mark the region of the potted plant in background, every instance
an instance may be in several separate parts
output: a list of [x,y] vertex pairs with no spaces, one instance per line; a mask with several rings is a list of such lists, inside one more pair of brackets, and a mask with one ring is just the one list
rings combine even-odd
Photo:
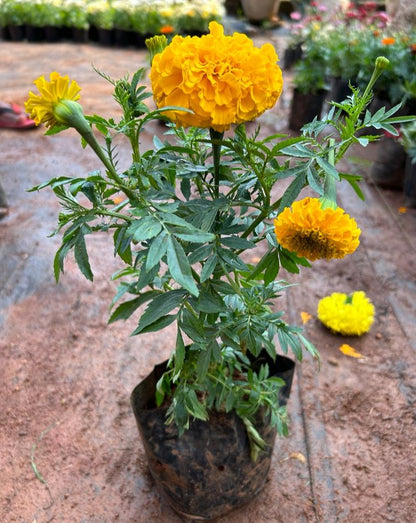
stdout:
[[115,44],[123,46],[136,45],[137,35],[133,29],[133,20],[134,6],[132,2],[130,2],[117,0],[111,3],[114,11]]
[[3,36],[13,41],[20,41],[24,39],[26,35],[27,12],[26,11],[27,5],[23,2],[15,0],[3,0],[0,5],[0,20],[3,27]]
[[316,117],[320,117],[327,92],[328,92],[328,53],[327,48],[323,45],[319,33],[311,36],[302,44],[302,59],[297,62],[294,66],[293,90],[289,118],[289,128],[295,131],[299,131],[304,125],[312,120]]
[[115,36],[114,31],[114,10],[110,2],[103,0],[96,0],[88,3],[86,7],[88,15],[88,19],[90,26],[90,37],[93,41],[97,41],[103,45],[109,46],[113,45]]
[[64,19],[63,23],[68,39],[72,39],[74,42],[83,43],[88,41],[88,33],[90,26],[85,3],[80,0],[70,0],[62,5],[62,8],[64,13],[63,17]]
[[[337,182],[345,178],[358,192],[357,177],[338,172],[336,165],[352,143],[367,144],[371,137],[355,138],[356,131],[373,124],[394,132],[392,123],[407,121],[383,112],[360,118],[371,97],[371,89],[387,62],[379,57],[371,81],[363,93],[354,90],[352,97],[334,108],[325,122],[315,121],[299,137],[262,136],[259,129],[249,136],[244,125],[275,105],[282,91],[283,80],[274,49],[269,43],[257,48],[245,34],[224,35],[222,26],[212,21],[209,34],[201,37],[174,37],[169,46],[165,37],[153,37],[148,43],[152,60],[150,77],[156,110],[144,103],[151,94],[141,83],[143,69],[117,82],[101,74],[114,85],[114,96],[124,112],[120,121],[98,115],[85,116],[79,100],[79,84],[56,72],[35,81],[39,94],[30,93],[26,108],[38,124],[43,122],[51,135],[70,127],[75,128],[101,161],[104,169],[79,177],[58,176],[33,189],[51,188],[62,205],[58,227],[64,234],[53,264],[57,280],[63,271],[65,258],[72,250],[80,270],[90,281],[93,277],[86,245],[89,234],[105,231],[113,233],[115,254],[121,259],[121,269],[113,278],[120,281],[110,321],[139,316],[134,335],[159,331],[174,323],[177,329],[170,360],[159,365],[135,388],[131,400],[153,477],[175,510],[186,517],[201,519],[215,518],[252,499],[264,487],[276,434],[288,434],[286,406],[294,363],[286,355],[289,351],[300,360],[304,348],[317,358],[317,351],[303,335],[300,328],[287,323],[277,303],[288,284],[278,279],[281,266],[293,272],[315,260],[341,258],[353,252],[360,242],[358,225],[336,203]],[[166,141],[155,136],[153,150],[141,151],[141,134],[149,122],[170,119]],[[131,148],[131,166],[122,172],[117,169],[115,135],[124,135]],[[322,136],[320,131],[331,123],[334,134]],[[303,197],[302,190],[308,186],[317,197]],[[253,261],[253,251],[261,260]],[[96,133],[104,140],[101,146]]]
[[404,188],[404,198],[405,196],[404,205],[407,207],[416,208],[416,122],[401,126],[400,140],[406,153],[405,165]]
[[241,0],[241,5],[245,16],[248,20],[252,22],[273,21],[278,19],[278,14],[280,6],[281,0]]

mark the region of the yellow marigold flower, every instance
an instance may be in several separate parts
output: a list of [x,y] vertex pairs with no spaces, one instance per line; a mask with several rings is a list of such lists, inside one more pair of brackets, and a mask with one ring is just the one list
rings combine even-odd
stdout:
[[363,291],[357,291],[349,295],[342,293],[335,293],[320,300],[317,311],[319,320],[328,328],[334,332],[342,335],[351,336],[359,336],[369,331],[374,319],[375,310],[374,306]]
[[209,24],[210,33],[201,37],[184,37],[177,35],[163,52],[154,57],[150,75],[155,100],[158,107],[174,106],[182,107],[193,112],[177,111],[168,111],[167,116],[174,122],[185,127],[192,126],[203,128],[211,128],[220,132],[228,129],[231,125],[253,120],[268,109],[274,106],[282,91],[283,82],[281,69],[277,64],[278,58],[272,44],[266,44],[257,49],[245,34],[236,33],[232,36],[225,36],[223,27],[215,21]]
[[285,248],[309,260],[341,258],[354,252],[359,244],[360,231],[354,219],[349,217],[341,208],[322,208],[320,200],[315,198],[305,198],[292,204],[292,208],[286,207],[274,221],[275,233],[278,241]]
[[44,76],[37,78],[34,82],[39,91],[39,95],[30,92],[28,100],[25,103],[25,108],[37,125],[44,123],[48,128],[52,127],[58,123],[63,123],[55,111],[56,106],[63,100],[67,100],[74,101],[80,99],[79,91],[81,90],[78,84],[73,79],[71,82],[68,76],[62,76],[56,72],[50,73],[50,81],[46,80]]

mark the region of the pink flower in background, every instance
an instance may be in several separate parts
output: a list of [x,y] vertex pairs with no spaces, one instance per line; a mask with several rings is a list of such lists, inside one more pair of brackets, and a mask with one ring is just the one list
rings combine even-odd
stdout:
[[301,20],[302,16],[302,14],[298,11],[294,11],[290,13],[290,18],[293,20],[297,21]]

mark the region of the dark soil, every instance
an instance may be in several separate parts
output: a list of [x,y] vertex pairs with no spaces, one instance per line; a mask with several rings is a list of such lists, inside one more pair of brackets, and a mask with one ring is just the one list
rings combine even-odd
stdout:
[[[57,204],[50,192],[26,193],[26,189],[57,174],[81,174],[96,166],[91,155],[81,152],[78,138],[70,131],[55,137],[44,137],[42,129],[23,133],[1,130],[0,179],[9,200],[11,214],[0,222],[0,372],[0,436],[1,448],[0,521],[32,523],[65,522],[112,523],[154,522],[171,523],[182,521],[161,498],[150,477],[128,399],[134,386],[171,353],[174,331],[171,327],[163,334],[128,337],[138,319],[107,325],[108,310],[116,285],[109,277],[117,268],[109,236],[91,238],[88,245],[95,275],[94,284],[81,278],[71,258],[59,285],[53,281],[52,260],[59,238],[46,238],[56,225]],[[381,523],[387,521],[413,523],[416,511],[416,476],[415,467],[416,331],[415,314],[416,292],[416,210],[399,213],[403,195],[362,183],[367,203],[360,202],[346,186],[341,191],[341,205],[355,218],[362,230],[362,243],[355,254],[340,261],[314,263],[313,269],[303,269],[301,276],[281,276],[298,283],[278,305],[294,323],[300,324],[300,311],[313,315],[305,327],[308,336],[322,354],[321,370],[308,357],[298,367],[288,407],[291,418],[291,437],[277,442],[266,488],[255,500],[220,521],[229,523],[310,522]],[[2,43],[2,99],[23,103],[34,77],[55,70],[75,78],[83,88],[81,94],[87,113],[115,114],[110,87],[93,72],[91,64],[117,78],[145,63],[143,51],[102,48],[88,45]],[[343,338],[330,333],[315,319],[318,299],[334,291],[347,292],[364,289],[376,306],[376,318],[370,333],[360,338]],[[276,109],[261,119],[272,132],[286,131],[291,93],[289,74],[284,94]],[[347,166],[366,174],[377,145],[351,153],[361,160]],[[337,349],[346,342],[365,356],[359,360],[347,357]],[[277,49],[282,55],[282,41],[276,38]]]

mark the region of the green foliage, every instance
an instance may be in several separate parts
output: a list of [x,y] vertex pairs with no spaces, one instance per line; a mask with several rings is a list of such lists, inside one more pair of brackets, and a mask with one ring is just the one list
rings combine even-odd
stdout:
[[406,152],[411,159],[412,163],[416,163],[416,122],[415,121],[401,126],[401,131],[400,140]]
[[307,94],[316,94],[320,91],[328,89],[328,78],[329,62],[330,56],[327,48],[323,45],[319,35],[311,33],[306,41],[302,43],[302,59],[296,63],[294,70],[295,74],[293,82],[295,87],[302,93]]
[[[164,110],[151,111],[144,101],[150,95],[141,83],[144,73],[141,69],[132,76],[115,81],[100,73],[114,88],[114,98],[124,113],[119,121],[96,115],[87,118],[106,145],[98,154],[106,168],[78,178],[57,177],[33,189],[51,188],[62,206],[57,229],[62,232],[62,243],[56,254],[54,266],[56,278],[64,271],[64,260],[72,250],[82,275],[91,280],[93,276],[88,256],[88,236],[97,232],[107,232],[113,234],[114,252],[123,266],[113,277],[120,285],[113,303],[110,322],[139,316],[133,335],[158,331],[175,322],[177,330],[175,350],[157,388],[157,403],[169,397],[168,422],[175,422],[180,431],[186,430],[192,418],[206,420],[211,409],[236,412],[243,419],[252,443],[253,458],[263,446],[254,427],[256,414],[262,409],[282,436],[287,434],[287,414],[277,400],[282,381],[271,376],[266,365],[256,372],[250,369],[250,360],[265,350],[273,359],[277,341],[283,353],[291,353],[300,361],[305,350],[317,358],[317,350],[302,336],[302,329],[286,323],[280,300],[289,284],[278,279],[280,268],[295,273],[309,262],[280,247],[274,234],[272,221],[283,208],[292,204],[306,186],[317,195],[334,200],[336,183],[345,178],[359,193],[358,177],[338,172],[337,164],[352,143],[366,144],[373,138],[366,136],[356,137],[356,132],[371,126],[387,130],[405,119],[393,117],[397,108],[372,115],[364,109],[371,99],[369,88],[362,94],[356,89],[344,103],[336,104],[322,121],[316,120],[304,128],[303,134],[295,138],[282,135],[262,137],[258,128],[249,136],[243,124],[227,135],[196,129],[185,130],[168,125],[165,139],[154,138],[154,148],[143,152],[140,147],[142,133],[151,121],[164,119]],[[124,171],[118,173],[116,136],[122,135],[131,144],[131,165]],[[260,248],[260,261],[254,262],[251,253]],[[218,165],[214,160],[219,154],[222,160]]]

